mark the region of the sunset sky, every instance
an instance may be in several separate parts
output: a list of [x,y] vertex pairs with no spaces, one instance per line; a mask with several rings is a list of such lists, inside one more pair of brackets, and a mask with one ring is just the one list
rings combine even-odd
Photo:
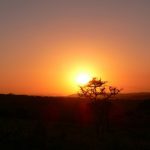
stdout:
[[91,76],[101,77],[104,80],[110,81],[109,83],[118,87],[124,88],[123,92],[150,92],[150,0],[0,0],[0,93],[7,93],[39,95],[69,95],[75,93],[78,87],[76,80],[77,76],[81,73],[87,73]]

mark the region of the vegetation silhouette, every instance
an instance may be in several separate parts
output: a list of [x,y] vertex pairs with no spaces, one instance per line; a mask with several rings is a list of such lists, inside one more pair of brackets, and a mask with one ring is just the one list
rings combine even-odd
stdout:
[[109,119],[108,115],[111,107],[111,103],[110,99],[118,94],[119,94],[122,89],[119,89],[115,87],[107,85],[107,81],[102,81],[102,80],[95,77],[94,77],[86,84],[78,87],[81,89],[79,90],[78,94],[80,97],[84,97],[90,99],[90,103],[92,107],[96,118],[95,117],[96,132],[98,136],[104,137],[104,132],[108,130],[110,125]]
[[[76,97],[60,97],[32,96],[9,94],[0,94],[0,149],[32,149],[36,150],[59,149],[73,149],[100,150],[111,150],[118,149],[125,150],[129,149],[136,150],[150,149],[150,141],[149,143],[150,135],[150,93],[134,93],[130,94],[119,94],[116,99],[111,101],[111,106],[109,114],[111,114],[110,123],[111,121],[110,131],[105,133],[105,135],[103,139],[95,134],[95,121],[94,123],[95,116],[92,111],[88,106],[96,106],[91,104],[89,99],[84,99]],[[92,117],[90,116],[93,122],[82,122],[82,119],[84,119],[84,115],[89,115],[92,114]],[[98,103],[102,102],[101,100],[97,100]]]

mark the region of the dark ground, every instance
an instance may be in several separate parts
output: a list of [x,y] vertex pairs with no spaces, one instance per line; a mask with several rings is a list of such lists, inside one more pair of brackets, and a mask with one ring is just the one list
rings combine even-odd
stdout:
[[108,116],[109,120],[109,127],[104,130],[104,134],[102,136],[100,132],[98,136],[95,124],[95,116],[91,108],[88,100],[84,99],[75,98],[69,97],[65,98],[61,97],[42,97],[30,96],[4,95],[0,94],[0,149],[19,149],[23,150],[30,149],[36,150],[41,149],[50,149],[55,150],[59,149],[72,150],[80,149],[84,150],[104,150],[102,149],[111,150],[113,149],[126,150],[130,149],[135,150],[150,150],[150,94],[146,93],[139,93],[137,94],[133,94],[119,95],[116,99],[112,100],[110,104]]

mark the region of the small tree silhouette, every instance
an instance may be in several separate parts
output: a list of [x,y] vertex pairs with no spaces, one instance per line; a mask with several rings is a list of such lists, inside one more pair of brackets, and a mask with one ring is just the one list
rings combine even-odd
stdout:
[[80,97],[84,97],[90,99],[91,101],[92,106],[93,106],[96,118],[96,131],[99,136],[100,130],[100,126],[101,128],[101,135],[103,136],[105,129],[106,131],[109,127],[109,121],[108,114],[111,103],[110,99],[118,94],[122,89],[119,89],[115,87],[107,85],[107,81],[102,81],[102,80],[95,77],[86,84],[87,85],[79,86],[80,90],[78,94],[79,94]]

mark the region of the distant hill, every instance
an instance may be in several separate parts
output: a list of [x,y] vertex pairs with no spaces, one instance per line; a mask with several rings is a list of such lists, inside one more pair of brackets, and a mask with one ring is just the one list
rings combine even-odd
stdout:
[[72,94],[67,97],[79,97],[79,95],[77,94]]
[[[138,93],[121,93],[116,96],[115,99],[120,99],[125,100],[130,99],[134,100],[149,99],[150,97],[150,92],[140,92]],[[80,96],[77,94],[72,94],[67,97],[72,97],[77,98]]]
[[150,92],[141,92],[137,93],[122,93],[116,96],[117,99],[126,100],[130,99],[133,100],[145,100],[150,98]]

